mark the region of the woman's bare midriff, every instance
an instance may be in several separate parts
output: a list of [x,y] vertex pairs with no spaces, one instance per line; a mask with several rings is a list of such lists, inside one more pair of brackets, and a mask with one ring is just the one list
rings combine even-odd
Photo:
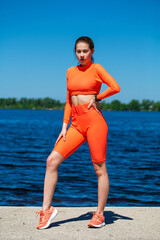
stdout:
[[90,102],[90,100],[94,98],[96,96],[92,94],[90,95],[75,95],[71,96],[71,100],[73,105],[75,105],[75,106],[84,104]]

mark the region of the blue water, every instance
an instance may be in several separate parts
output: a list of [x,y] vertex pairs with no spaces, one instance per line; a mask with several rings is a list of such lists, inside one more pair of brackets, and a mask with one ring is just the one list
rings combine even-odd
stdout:
[[[104,116],[107,122],[109,129],[107,155],[107,165],[110,182],[110,189],[108,201],[108,205],[113,206],[160,206],[160,112],[123,112],[119,111],[115,112],[103,111]],[[52,111],[46,110],[6,110],[0,109],[0,116],[0,193],[0,205],[15,206],[41,206],[43,198],[43,185],[45,172],[46,160],[52,149],[55,141],[61,129],[63,116],[63,110],[56,110]],[[96,206],[97,202],[97,179],[93,168],[87,143],[84,143],[76,152],[63,162],[59,168],[59,177],[53,201],[53,206]]]

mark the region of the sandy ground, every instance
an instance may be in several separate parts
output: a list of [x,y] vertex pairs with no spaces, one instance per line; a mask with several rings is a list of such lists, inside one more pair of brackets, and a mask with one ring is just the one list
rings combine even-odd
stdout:
[[36,216],[36,211],[40,211],[41,207],[6,207],[2,206],[4,207],[0,207],[0,240],[10,240],[14,239],[19,240],[42,240],[40,239],[47,240],[108,240],[116,239],[117,240],[134,240],[160,240],[160,207],[106,207],[105,211],[106,225],[100,229],[88,228],[87,225],[92,216],[91,212],[96,210],[96,208],[57,208],[58,212],[57,216],[51,224],[49,228],[44,230],[37,230],[36,227],[40,218]]

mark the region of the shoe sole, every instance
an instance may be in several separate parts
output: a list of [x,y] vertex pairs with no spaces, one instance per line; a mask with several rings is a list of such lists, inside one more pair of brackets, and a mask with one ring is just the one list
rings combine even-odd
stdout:
[[41,230],[44,229],[48,228],[51,222],[56,216],[58,213],[57,209],[56,208],[50,217],[46,225],[40,228],[37,228]]
[[100,228],[104,226],[105,226],[105,222],[101,223],[103,224],[96,225],[92,224],[88,225],[88,227]]

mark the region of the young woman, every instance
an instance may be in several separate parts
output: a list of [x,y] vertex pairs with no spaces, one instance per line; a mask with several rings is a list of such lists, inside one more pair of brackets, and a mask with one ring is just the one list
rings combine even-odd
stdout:
[[[72,67],[67,70],[67,98],[64,112],[64,116],[62,129],[55,144],[54,148],[47,160],[46,173],[45,175],[44,186],[43,207],[41,211],[37,212],[40,216],[40,222],[37,227],[39,229],[43,229],[49,226],[51,221],[57,214],[57,210],[51,206],[51,204],[57,181],[58,175],[58,166],[81,145],[86,141],[88,142],[94,169],[98,179],[98,205],[97,210],[88,224],[91,227],[101,227],[105,225],[105,219],[103,214],[107,199],[109,190],[109,181],[106,166],[106,160],[107,140],[108,128],[105,120],[99,107],[99,101],[103,99],[119,92],[120,88],[118,84],[110,74],[99,64],[93,63],[94,43],[89,37],[81,37],[76,40],[75,47],[75,52],[80,65]],[[103,92],[99,94],[102,83],[108,84],[108,88]],[[72,120],[71,125],[67,131],[67,128],[72,115]]]

